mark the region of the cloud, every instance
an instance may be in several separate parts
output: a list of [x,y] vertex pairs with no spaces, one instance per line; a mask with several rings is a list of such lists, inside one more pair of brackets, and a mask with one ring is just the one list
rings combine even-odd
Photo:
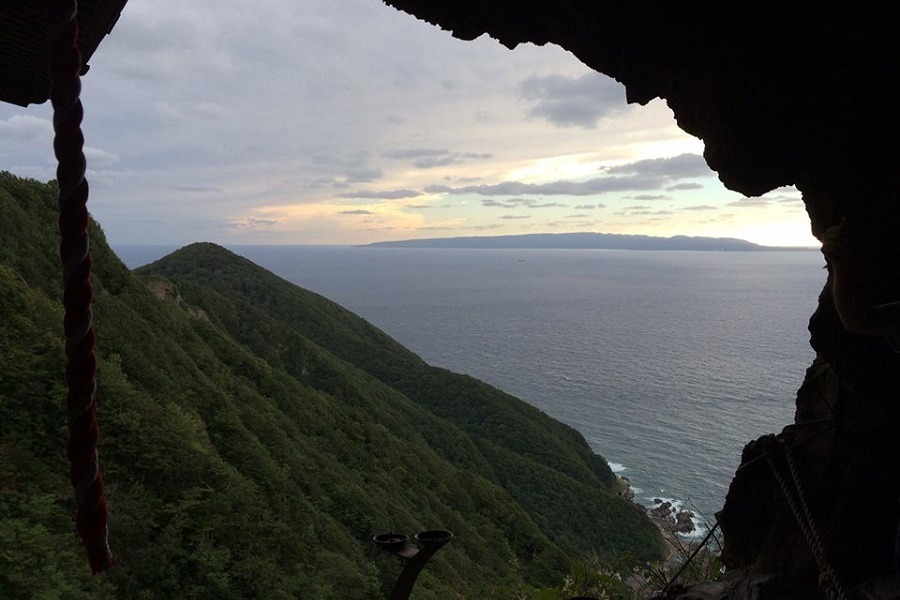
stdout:
[[383,157],[398,160],[412,160],[415,167],[421,169],[440,167],[475,160],[489,160],[495,157],[489,153],[454,152],[444,149],[415,148],[413,149],[399,149],[389,150],[383,153]]
[[480,123],[486,123],[499,120],[499,116],[495,113],[489,111],[481,110],[473,113],[472,117],[475,122]]
[[400,189],[396,190],[388,190],[384,191],[364,190],[345,194],[341,194],[341,197],[355,199],[383,199],[392,200],[418,197],[423,194],[419,191],[408,189]]
[[0,140],[8,140],[17,143],[24,143],[37,142],[49,144],[53,137],[53,128],[52,123],[48,120],[38,118],[27,115],[21,115],[15,114],[6,120],[0,120]]
[[675,214],[673,211],[665,210],[661,210],[653,211],[646,210],[642,211],[637,211],[630,213],[631,215],[654,216],[667,216]]
[[120,51],[107,58],[105,66],[122,79],[131,80],[145,84],[149,81],[158,84],[164,84],[169,87],[178,82],[207,81],[214,77],[232,72],[235,67],[231,57],[234,46],[227,43],[227,38],[217,35],[216,26],[219,22],[200,25],[190,22],[185,16],[199,16],[188,8],[179,10],[142,11],[139,18],[121,19],[116,26],[116,40]]
[[778,196],[768,197],[770,201],[782,204],[803,204],[802,198],[794,196],[780,195]]
[[424,158],[414,161],[413,165],[417,168],[423,169],[446,166],[471,160],[487,160],[493,158],[493,155],[488,153],[481,154],[473,153],[453,153],[442,156],[429,158]]
[[369,162],[370,156],[369,152],[362,150],[358,150],[344,154],[335,154],[332,152],[319,152],[312,156],[311,161],[314,165],[324,166],[331,168],[353,168],[364,167]]
[[441,186],[435,185],[426,187],[425,191],[431,193],[474,194],[486,196],[546,195],[588,196],[608,192],[634,190],[643,190],[656,189],[665,183],[666,178],[661,176],[630,176],[628,177],[611,177],[597,178],[582,182],[561,181],[539,184],[530,184],[513,181],[508,181],[491,185],[477,185],[452,188],[448,186]]
[[768,198],[758,197],[751,198],[745,197],[732,202],[727,203],[728,206],[732,206],[746,208],[765,207],[769,205],[770,201]]
[[343,173],[344,180],[348,183],[367,183],[372,182],[383,177],[384,173],[381,169],[370,167],[357,167],[355,168],[350,168]]
[[118,162],[120,158],[118,154],[110,152],[97,148],[86,146],[83,149],[87,165],[92,168],[99,167],[108,167]]
[[670,197],[666,195],[649,195],[645,194],[643,195],[636,195],[631,197],[632,199],[642,201],[668,200]]
[[681,208],[681,210],[690,211],[696,211],[717,210],[718,207],[710,205],[694,205],[690,206]]
[[509,220],[518,219],[529,219],[532,217],[529,215],[504,215],[497,218],[502,219]]
[[672,179],[681,179],[693,177],[710,177],[712,173],[702,156],[690,153],[685,153],[677,156],[642,160],[631,163],[609,167],[604,167],[600,169],[611,174],[624,174],[650,176],[662,176]]
[[370,183],[385,176],[381,169],[369,165],[371,154],[361,150],[343,155],[337,155],[330,153],[318,153],[312,157],[311,162],[318,171],[326,170],[332,173],[331,177],[322,176],[318,179],[329,185],[340,186],[355,183]]
[[652,210],[650,207],[641,205],[634,205],[622,208],[621,210],[615,213],[618,216],[624,216],[628,217],[637,216],[666,216],[676,214],[670,210]]
[[549,202],[541,203],[534,199],[517,198],[498,201],[499,200],[487,199],[481,199],[482,206],[488,207],[507,208],[506,209],[523,207],[531,209],[550,208],[557,207],[568,208],[568,205],[556,202]]
[[412,149],[394,149],[386,151],[381,155],[385,157],[398,160],[403,160],[424,158],[428,158],[445,155],[451,153],[445,149],[414,148]]
[[182,184],[184,185],[177,185],[172,187],[173,190],[192,193],[221,192],[223,191],[221,187],[200,185]]
[[[587,196],[611,192],[650,190],[661,189],[673,179],[698,176],[707,176],[711,173],[702,158],[695,154],[686,153],[675,157],[649,159],[600,169],[605,176],[579,182],[567,181],[558,181],[538,184],[509,181],[493,184],[470,185],[455,187],[444,185],[430,185],[425,188],[426,193],[465,194],[475,194],[485,196],[546,195]],[[658,194],[634,196],[638,200],[668,200],[669,196]]]
[[155,102],[152,109],[152,113],[158,120],[183,124],[187,122],[195,123],[205,121],[211,123],[228,118],[228,109],[221,104],[203,101],[180,101],[178,102]]
[[591,215],[583,214],[571,214],[573,215],[568,215],[564,218],[568,219],[579,218],[586,218],[590,216]]
[[608,114],[625,106],[625,98],[624,87],[608,77],[594,72],[577,77],[568,77],[557,75],[529,78],[522,82],[520,89],[522,98],[533,103],[532,107],[526,112],[529,117],[541,118],[558,127],[581,127],[587,129],[595,128],[598,121]]
[[483,207],[493,207],[510,209],[511,208],[517,208],[519,205],[513,202],[504,202],[491,199],[482,199],[481,202]]
[[691,182],[686,182],[682,183],[675,184],[666,188],[666,191],[675,191],[696,190],[703,189],[704,186],[702,184]]
[[353,210],[344,210],[339,212],[339,214],[346,215],[375,215],[376,213],[372,211],[361,209],[355,209]]
[[270,219],[253,217],[249,217],[241,220],[234,221],[230,223],[231,227],[238,229],[252,229],[267,228],[278,224],[280,222],[276,219]]
[[409,204],[404,206],[406,207],[404,208],[411,209],[428,209],[433,208],[432,206],[424,204]]
[[605,206],[601,204],[579,204],[574,207],[575,209],[584,210],[590,210],[598,208],[602,208]]

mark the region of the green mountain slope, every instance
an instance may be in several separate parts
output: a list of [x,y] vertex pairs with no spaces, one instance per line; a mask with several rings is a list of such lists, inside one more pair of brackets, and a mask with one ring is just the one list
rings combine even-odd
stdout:
[[371,535],[389,529],[411,533],[428,528],[450,528],[458,537],[432,560],[418,583],[414,598],[514,598],[514,587],[538,587],[558,581],[570,558],[590,547],[608,555],[627,549],[647,559],[659,552],[659,537],[639,511],[613,497],[606,463],[591,453],[578,434],[486,384],[432,368],[356,316],[217,247],[197,244],[171,256],[139,276],[128,271],[108,248],[98,227],[92,230],[100,363],[101,457],[111,509],[110,542],[121,565],[103,577],[89,577],[73,530],[71,493],[66,479],[61,330],[53,186],[0,174],[0,309],[5,318],[0,323],[0,598],[383,598],[400,569],[396,560],[372,551]]
[[[185,303],[196,306],[256,353],[301,379],[309,376],[303,344],[307,339],[370,374],[464,430],[478,446],[483,461],[461,462],[462,456],[444,455],[463,468],[471,468],[510,491],[518,502],[542,522],[542,528],[569,553],[596,550],[605,555],[632,548],[643,532],[642,544],[651,545],[655,531],[642,527],[643,519],[633,506],[609,493],[615,478],[604,460],[592,452],[580,434],[529,405],[478,380],[430,366],[364,320],[313,292],[305,291],[217,245],[201,243],[191,245],[137,271],[141,274],[165,278],[176,285]],[[577,528],[570,521],[574,506],[581,514]],[[429,438],[432,447],[444,448],[440,439]],[[610,522],[623,524],[620,530]]]

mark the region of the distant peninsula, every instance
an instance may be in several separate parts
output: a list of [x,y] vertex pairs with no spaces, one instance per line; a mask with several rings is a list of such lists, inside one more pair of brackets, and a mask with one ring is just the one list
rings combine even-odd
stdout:
[[515,235],[436,238],[378,242],[367,245],[373,247],[502,249],[606,249],[704,251],[757,251],[772,250],[776,248],[756,244],[742,239],[680,236],[667,237],[581,232],[579,233],[546,233]]

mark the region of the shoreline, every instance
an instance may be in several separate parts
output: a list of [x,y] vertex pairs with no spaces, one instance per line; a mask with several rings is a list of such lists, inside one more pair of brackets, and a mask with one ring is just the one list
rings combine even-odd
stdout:
[[664,542],[665,555],[662,562],[663,566],[667,571],[681,566],[682,562],[696,547],[699,543],[699,539],[689,538],[683,538],[678,532],[673,529],[671,521],[654,516],[651,511],[647,511],[647,515],[660,531]]
[[[628,477],[616,473],[618,495],[642,509],[646,515],[660,532],[664,543],[664,556],[661,564],[666,571],[679,568],[686,557],[695,550],[702,538],[697,534],[702,531],[695,521],[696,514],[692,511],[679,508],[670,501],[658,498],[654,499],[654,507],[649,507],[636,500],[636,495],[633,487]],[[690,529],[686,530],[685,522],[690,522]]]

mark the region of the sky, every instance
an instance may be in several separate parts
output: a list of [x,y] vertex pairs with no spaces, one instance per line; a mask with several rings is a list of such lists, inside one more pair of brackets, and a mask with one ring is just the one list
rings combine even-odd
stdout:
[[[169,0],[130,0],[113,32],[101,44],[83,81],[84,125],[91,209],[112,244],[184,244],[200,240],[228,244],[354,244],[414,238],[595,231],[607,233],[736,237],[767,245],[816,246],[798,191],[785,187],[750,199],[724,188],[702,159],[703,143],[679,130],[665,102],[657,99],[645,106],[626,105],[623,85],[592,71],[560,47],[524,45],[510,51],[486,36],[467,43],[376,0],[269,0],[198,3]],[[24,108],[0,103],[0,170],[45,181],[55,178],[50,103]]]

